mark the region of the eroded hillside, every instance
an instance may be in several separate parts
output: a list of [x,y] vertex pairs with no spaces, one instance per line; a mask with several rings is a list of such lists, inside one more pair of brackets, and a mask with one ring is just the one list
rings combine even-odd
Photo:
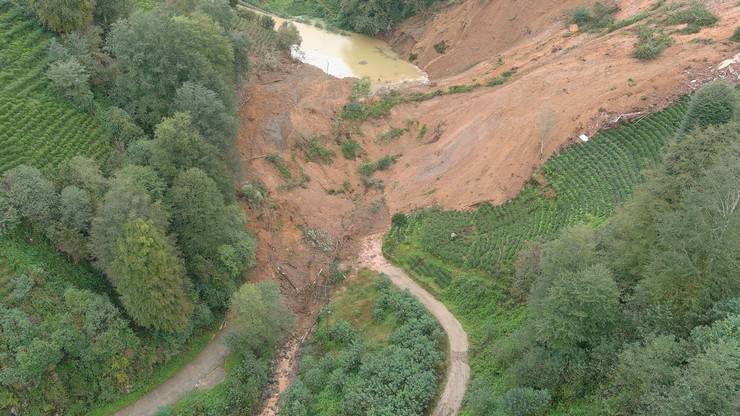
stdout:
[[[681,25],[665,25],[674,41],[656,60],[639,60],[633,57],[637,24],[594,33],[568,24],[568,16],[575,7],[592,4],[586,1],[488,1],[471,0],[405,21],[389,38],[402,56],[417,55],[417,63],[430,74],[431,84],[401,92],[405,95],[445,91],[440,97],[396,105],[386,116],[359,121],[345,120],[341,116],[352,92],[352,80],[336,80],[315,69],[283,58],[278,72],[256,74],[243,92],[240,113],[242,123],[238,148],[245,182],[260,178],[269,192],[268,200],[259,207],[245,203],[259,235],[258,267],[252,276],[276,279],[291,298],[291,308],[303,318],[299,338],[311,327],[316,313],[326,301],[326,284],[333,266],[354,256],[361,236],[386,229],[391,213],[436,205],[451,209],[466,209],[488,200],[496,205],[514,197],[547,158],[585,133],[589,137],[599,130],[656,111],[711,79],[724,78],[737,82],[737,63],[726,63],[737,55],[738,45],[729,41],[740,18],[740,9],[734,1],[710,1],[705,3],[721,20],[697,33],[684,34]],[[617,22],[651,11],[652,1],[623,1],[614,18]],[[359,173],[365,160],[372,162],[395,155],[395,163],[371,175],[374,182]],[[344,157],[339,144],[351,137],[363,148],[354,160]],[[281,363],[280,387],[286,384],[295,348]],[[316,145],[334,154],[327,161],[308,154]],[[506,79],[501,85],[464,88],[495,77]],[[434,47],[443,40],[448,47],[442,55]]]

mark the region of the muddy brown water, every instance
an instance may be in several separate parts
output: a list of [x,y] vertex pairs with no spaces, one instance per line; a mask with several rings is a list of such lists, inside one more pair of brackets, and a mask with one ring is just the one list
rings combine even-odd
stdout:
[[359,34],[350,32],[333,32],[316,25],[292,19],[285,19],[251,7],[242,6],[259,14],[267,14],[275,20],[277,28],[287,21],[295,25],[302,38],[301,44],[293,48],[291,52],[293,58],[310,65],[314,66],[331,75],[338,78],[370,78],[373,90],[410,84],[420,84],[428,82],[428,77],[422,70],[401,57],[384,41]]

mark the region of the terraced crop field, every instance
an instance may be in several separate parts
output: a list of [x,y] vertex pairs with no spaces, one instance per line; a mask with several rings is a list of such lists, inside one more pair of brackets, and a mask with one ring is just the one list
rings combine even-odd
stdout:
[[43,28],[7,0],[0,0],[0,172],[21,164],[30,164],[47,171],[57,166],[63,161],[77,155],[86,155],[102,161],[108,157],[109,147],[103,129],[95,118],[78,110],[53,91],[46,77],[47,53],[50,36]]
[[[579,222],[596,221],[605,218],[632,193],[633,187],[642,180],[640,170],[659,160],[663,148],[674,135],[687,109],[687,100],[683,100],[668,108],[629,125],[601,132],[587,143],[570,146],[546,162],[538,180],[526,185],[518,197],[507,203],[496,207],[484,203],[476,212],[428,210],[411,215],[411,225],[407,231],[406,239],[414,244],[415,250],[430,254],[449,264],[467,269],[476,269],[491,274],[510,272],[514,258],[526,240],[542,237],[551,237],[564,227]],[[419,258],[397,259],[419,274],[428,276],[439,284],[446,280],[440,271],[423,270],[423,255]]]

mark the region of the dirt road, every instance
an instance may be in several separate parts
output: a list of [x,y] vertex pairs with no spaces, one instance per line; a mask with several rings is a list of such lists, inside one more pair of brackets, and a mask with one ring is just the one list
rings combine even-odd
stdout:
[[404,271],[388,262],[381,252],[383,234],[376,234],[363,241],[359,262],[359,266],[369,268],[386,274],[395,286],[401,289],[408,289],[430,312],[438,321],[447,335],[449,344],[449,355],[445,387],[431,416],[450,416],[458,414],[467,387],[470,375],[470,369],[468,363],[468,338],[461,325],[442,303],[436,299],[407,275]]
[[[383,234],[376,234],[366,238],[363,242],[358,261],[358,266],[370,268],[386,274],[397,287],[409,290],[430,312],[438,321],[447,335],[449,344],[449,356],[445,387],[431,416],[452,416],[458,413],[468,384],[470,373],[468,362],[468,342],[467,335],[460,324],[445,306],[409,277],[400,269],[390,264],[383,256],[381,250]],[[225,330],[222,330],[194,360],[168,380],[130,406],[117,412],[114,416],[154,416],[160,407],[175,403],[193,389],[209,389],[222,381],[224,377],[223,363],[228,354],[228,348],[224,339]],[[266,406],[265,410],[274,414],[275,410],[274,402],[271,406]]]
[[154,416],[160,407],[176,403],[180,399],[188,393],[196,389],[209,389],[223,381],[225,374],[223,365],[229,351],[224,338],[226,330],[222,329],[194,360],[179,371],[172,377],[163,383],[131,405],[117,412],[114,416]]

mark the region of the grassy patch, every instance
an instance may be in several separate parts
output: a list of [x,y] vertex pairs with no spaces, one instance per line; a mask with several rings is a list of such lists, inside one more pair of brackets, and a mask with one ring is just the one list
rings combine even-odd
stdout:
[[395,127],[392,128],[385,132],[381,134],[377,138],[377,142],[384,144],[390,143],[400,138],[403,134],[407,132],[407,129]]
[[362,148],[359,143],[355,139],[348,138],[340,142],[340,149],[345,159],[351,160],[355,160],[358,155],[362,152]]
[[661,29],[656,27],[646,26],[638,28],[638,42],[632,56],[638,59],[643,60],[653,60],[660,56],[664,50],[673,44],[672,38]]
[[287,164],[280,155],[274,153],[269,155],[265,159],[270,163],[276,168],[278,172],[284,180],[289,181],[293,179],[293,176]]
[[698,1],[692,1],[689,5],[676,11],[668,18],[666,22],[671,25],[684,24],[687,26],[683,29],[683,33],[696,33],[700,31],[702,27],[711,26],[719,20],[717,16],[710,12],[702,2]]
[[612,32],[620,29],[626,27],[630,26],[643,20],[651,16],[653,14],[648,11],[646,12],[641,12],[622,20],[615,21],[608,25],[607,30],[608,32]]
[[298,141],[296,145],[304,154],[306,162],[315,162],[327,165],[331,165],[335,156],[334,152],[333,152],[320,143],[318,136],[313,135],[309,138],[304,138]]

